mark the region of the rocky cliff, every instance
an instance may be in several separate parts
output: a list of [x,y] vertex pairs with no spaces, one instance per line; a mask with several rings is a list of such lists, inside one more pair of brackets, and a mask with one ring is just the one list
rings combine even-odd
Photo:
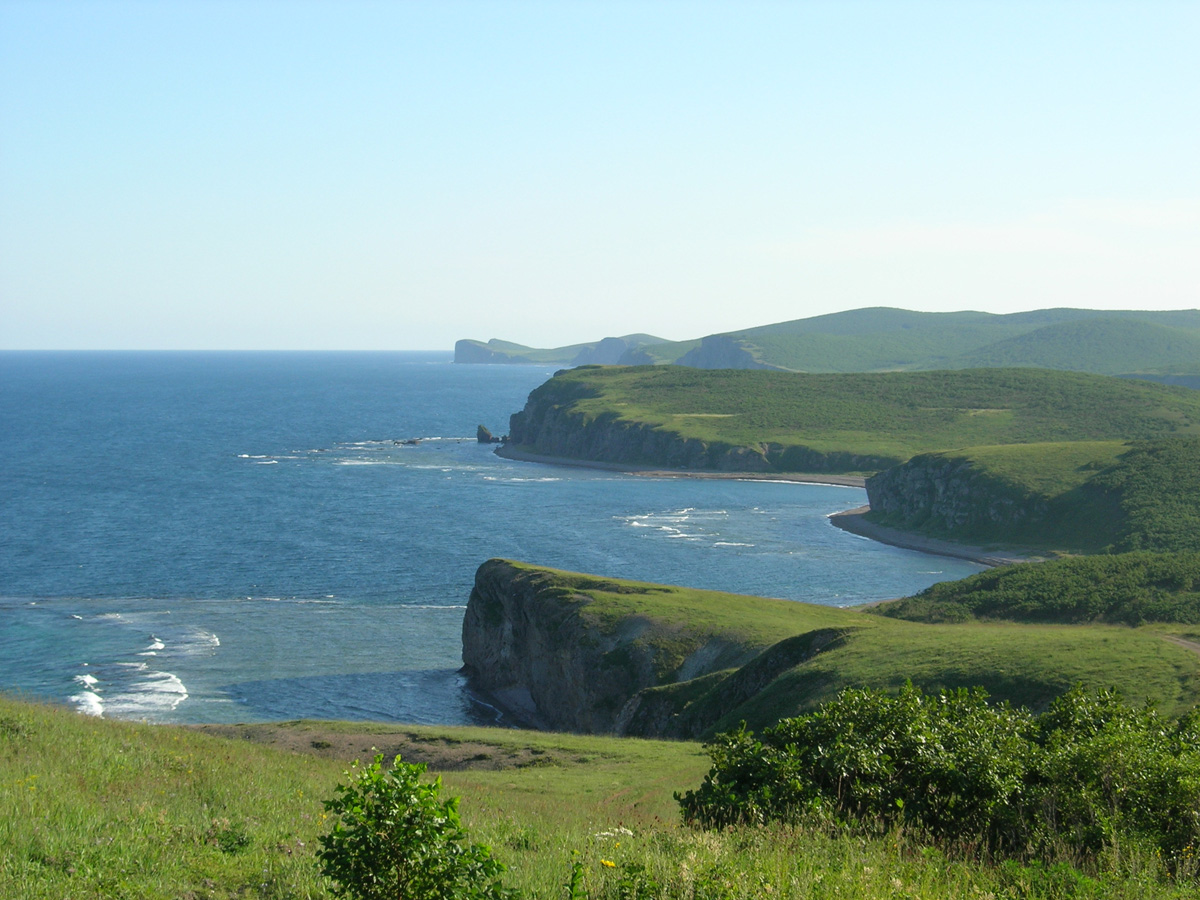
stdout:
[[778,369],[779,367],[767,364],[761,361],[756,354],[757,348],[745,340],[729,335],[712,335],[702,339],[700,345],[686,353],[677,360],[677,365],[708,369]]
[[821,452],[805,446],[762,443],[739,445],[690,438],[650,424],[627,420],[612,412],[590,417],[575,407],[575,401],[588,397],[586,385],[553,379],[531,393],[523,410],[510,416],[509,442],[515,447],[537,455],[619,464],[646,465],[675,469],[739,472],[786,472],[837,473],[871,471],[896,464],[899,459],[842,452]]
[[549,729],[596,733],[618,732],[624,708],[644,688],[681,681],[746,663],[762,649],[719,634],[666,622],[648,615],[613,615],[594,599],[597,593],[634,598],[654,588],[530,567],[496,558],[479,567],[463,623],[463,666],[475,687],[491,694],[499,704],[526,724]]
[[868,478],[866,484],[872,520],[903,529],[970,537],[976,535],[1015,536],[1044,524],[1052,512],[1050,501],[981,470],[969,458],[937,453],[919,455],[901,465],[886,469]]

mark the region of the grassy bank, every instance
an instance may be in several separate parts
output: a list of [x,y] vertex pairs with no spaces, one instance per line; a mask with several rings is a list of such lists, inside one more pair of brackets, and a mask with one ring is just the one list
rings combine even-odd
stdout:
[[[1062,865],[989,864],[969,854],[951,858],[906,835],[859,836],[783,827],[697,832],[680,827],[671,794],[697,785],[708,764],[698,745],[473,729],[322,723],[237,727],[240,741],[187,730],[86,719],[68,711],[0,698],[0,894],[8,898],[325,898],[331,887],[318,876],[314,855],[317,837],[328,828],[320,799],[330,796],[350,758],[395,745],[442,761],[446,792],[459,795],[472,839],[490,844],[509,870],[505,880],[525,897],[562,898],[573,860],[581,861],[588,897],[751,898],[1054,898],[1072,897],[1175,898],[1194,896],[1194,883],[1170,881],[1154,856],[1113,851],[1097,869],[1083,873]],[[256,743],[253,739],[308,749],[302,754]]]
[[685,439],[734,446],[778,445],[768,458],[786,470],[790,446],[825,454],[847,454],[902,461],[916,454],[949,448],[1038,442],[1125,441],[1179,434],[1200,434],[1200,392],[1100,376],[1032,369],[1004,369],[868,374],[811,375],[749,370],[699,370],[676,367],[588,367],[560,374],[531,393],[531,406],[558,407],[561,414],[582,424],[607,416],[618,422],[642,423]]
[[[827,701],[848,685],[895,689],[910,680],[928,693],[945,688],[982,686],[994,697],[1037,710],[1074,684],[1117,689],[1127,698],[1152,701],[1168,714],[1176,714],[1200,701],[1200,654],[1165,639],[1160,631],[1099,624],[1074,625],[1001,622],[931,625],[847,609],[592,576],[507,562],[523,581],[534,578],[540,609],[579,626],[580,644],[601,649],[587,657],[596,680],[627,670],[631,656],[652,653],[660,681],[641,693],[642,707],[628,725],[629,734],[700,738],[743,721],[758,729]],[[499,636],[508,627],[499,615],[486,626]],[[745,662],[729,663],[729,646],[738,647]],[[638,689],[616,700],[623,705]],[[588,651],[563,647],[563,653]]]

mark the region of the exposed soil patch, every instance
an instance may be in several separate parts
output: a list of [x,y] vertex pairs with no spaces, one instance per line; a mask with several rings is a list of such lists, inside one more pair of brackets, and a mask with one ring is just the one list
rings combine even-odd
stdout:
[[308,754],[348,762],[368,762],[378,753],[383,753],[387,762],[399,755],[405,762],[426,764],[433,771],[484,770],[500,770],[538,766],[555,766],[563,764],[553,753],[534,748],[524,748],[422,735],[407,730],[399,724],[394,732],[372,731],[351,731],[323,727],[321,723],[288,722],[277,723],[224,725],[214,724],[186,726],[193,730],[226,738],[246,740],[275,747],[285,751]]

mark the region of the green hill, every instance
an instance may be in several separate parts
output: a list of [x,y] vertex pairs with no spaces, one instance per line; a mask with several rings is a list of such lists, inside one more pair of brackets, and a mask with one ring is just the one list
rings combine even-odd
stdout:
[[1200,551],[1200,440],[1193,438],[1167,438],[1133,443],[1080,441],[1076,442],[982,447],[922,454],[868,479],[867,488],[872,510],[868,518],[877,523],[933,536],[979,543],[997,542],[1085,552],[1139,550]]
[[[531,362],[577,365],[589,362],[635,365],[674,363],[699,368],[762,368],[817,373],[1032,366],[1105,374],[1171,376],[1200,380],[1200,310],[1164,311],[1105,311],[1062,308],[1001,315],[972,311],[929,313],[881,307],[872,307],[788,321],[669,343],[637,334],[625,354],[603,359],[580,358],[580,345],[554,350],[537,350],[494,341],[465,348],[460,361]],[[480,348],[491,348],[493,356],[471,357]]]
[[697,370],[680,367],[583,368],[559,374],[532,392],[524,411],[513,416],[509,428],[514,447],[534,453],[622,463],[700,468],[825,472],[878,471],[921,453],[959,447],[1043,442],[1140,440],[1172,435],[1200,435],[1200,393],[1146,382],[1038,369],[1007,369],[819,375],[747,370]]
[[[484,689],[524,690],[543,716],[554,719],[556,708],[567,705],[573,722],[602,721],[623,733],[651,737],[701,737],[746,721],[754,730],[815,707],[849,686],[897,689],[908,680],[925,691],[982,685],[992,697],[1037,709],[1076,684],[1118,688],[1128,699],[1153,701],[1166,712],[1182,711],[1200,700],[1200,654],[1164,639],[1164,632],[1191,633],[1185,625],[1135,629],[1101,624],[1074,626],[1011,623],[923,624],[856,610],[606,578],[497,560],[482,565],[477,580],[486,579],[488,590],[472,592],[464,628],[464,662]],[[579,706],[591,703],[605,715],[598,719],[580,713]]]
[[1141,320],[1110,318],[1096,318],[1053,324],[973,350],[948,361],[946,367],[960,368],[1028,366],[1119,375],[1166,371],[1192,373],[1200,371],[1200,330],[1178,328]]
[[595,364],[616,364],[626,355],[644,346],[662,345],[662,339],[647,334],[633,334],[620,337],[610,337],[603,340],[549,349],[538,349],[515,343],[494,339],[485,342],[469,339],[458,340],[455,347],[455,363],[461,363],[562,365],[571,366]]

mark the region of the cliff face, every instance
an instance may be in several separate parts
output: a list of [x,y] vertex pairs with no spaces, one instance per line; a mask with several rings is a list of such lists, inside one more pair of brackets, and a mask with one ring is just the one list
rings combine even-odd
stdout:
[[1050,502],[1045,498],[1015,489],[1013,485],[982,472],[968,460],[936,454],[918,455],[902,465],[882,471],[867,479],[866,486],[873,519],[901,528],[939,533],[1001,535],[1020,531],[1045,522],[1050,513]]
[[589,420],[556,404],[540,402],[532,398],[523,410],[510,417],[510,442],[539,454],[603,462],[658,465],[665,468],[704,469],[731,471],[769,471],[772,467],[765,446],[737,447],[682,437],[646,424],[622,421],[614,415],[603,415]]
[[806,447],[763,443],[739,446],[690,438],[647,424],[627,421],[610,412],[589,419],[572,408],[573,401],[581,398],[566,390],[546,391],[553,381],[532,392],[524,409],[510,417],[509,435],[511,444],[536,454],[602,462],[657,466],[665,468],[738,472],[850,472],[869,471],[896,464],[898,459],[839,452],[825,453]]
[[[626,617],[612,624],[590,613],[591,597],[566,588],[547,571],[523,567],[504,560],[489,560],[478,569],[463,623],[463,656],[465,668],[474,685],[492,694],[502,705],[532,725],[546,729],[598,733],[616,732],[623,708],[644,688],[688,678],[716,669],[742,664],[756,652],[713,636],[691,634],[682,629],[665,632],[659,624],[637,617]],[[604,590],[621,590],[620,585],[596,581]]]
[[757,360],[747,341],[728,335],[713,335],[702,338],[700,346],[681,356],[676,364],[695,368],[716,369],[771,369],[778,368]]

